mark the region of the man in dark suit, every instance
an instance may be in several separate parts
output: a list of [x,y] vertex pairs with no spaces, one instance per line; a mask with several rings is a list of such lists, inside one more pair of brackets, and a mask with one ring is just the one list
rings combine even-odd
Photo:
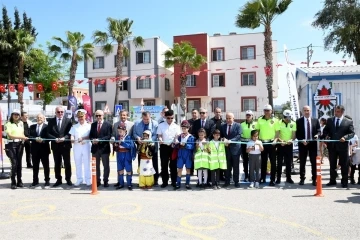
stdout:
[[50,187],[50,180],[49,155],[51,152],[49,142],[41,139],[47,138],[47,124],[44,123],[45,119],[44,114],[37,114],[37,124],[30,125],[29,133],[29,137],[37,140],[31,140],[31,149],[33,165],[33,181],[30,187],[36,187],[39,183],[39,166],[41,161],[44,170],[45,182],[45,187]]
[[104,187],[109,187],[108,181],[109,181],[110,168],[109,157],[111,151],[110,149],[110,145],[109,141],[98,141],[101,140],[110,140],[112,133],[112,125],[108,122],[103,119],[105,113],[101,110],[96,110],[95,115],[97,121],[92,123],[89,138],[92,142],[91,150],[92,156],[96,158],[96,166],[97,186],[99,187],[101,184],[101,180],[100,175],[101,177],[100,166],[100,159],[102,160],[104,171],[103,179],[104,183]]
[[345,108],[341,105],[335,106],[335,117],[329,118],[325,127],[323,131],[323,136],[327,139],[333,140],[337,140],[340,142],[329,142],[328,144],[330,167],[330,182],[326,185],[329,186],[336,185],[336,175],[337,160],[339,157],[339,164],[341,167],[341,172],[342,176],[341,183],[343,188],[348,188],[348,176],[349,156],[348,151],[349,145],[348,141],[355,136],[354,130],[353,121],[348,119],[344,117]]
[[201,128],[205,129],[207,138],[211,137],[211,131],[214,123],[213,122],[213,121],[207,118],[207,110],[203,108],[200,108],[199,110],[200,114],[200,118],[194,121],[193,125],[192,126],[192,130],[191,134],[196,138],[194,139],[198,139],[198,132],[200,128]]
[[221,137],[224,138],[226,155],[227,165],[226,178],[225,182],[224,187],[228,187],[230,184],[230,179],[232,169],[233,171],[233,178],[236,188],[240,188],[239,179],[239,165],[240,161],[241,145],[238,143],[231,143],[235,141],[240,141],[242,131],[240,123],[234,122],[234,113],[226,113],[226,124],[223,124],[221,128]]
[[65,117],[64,116],[64,110],[62,106],[57,106],[55,112],[56,110],[56,117],[49,120],[48,124],[47,131],[48,138],[53,139],[51,143],[51,149],[53,153],[55,165],[55,177],[57,180],[53,187],[61,186],[62,182],[61,170],[62,158],[64,162],[65,172],[65,178],[67,185],[72,186],[71,177],[72,173],[71,172],[70,151],[72,147],[70,140],[70,136],[69,132],[72,126],[71,120]]
[[307,156],[309,156],[311,165],[312,173],[312,182],[313,186],[316,186],[316,166],[317,146],[317,142],[311,140],[316,140],[321,133],[319,121],[315,118],[311,118],[311,111],[309,106],[303,106],[303,117],[296,120],[296,124],[297,128],[296,133],[296,139],[300,141],[298,145],[299,152],[300,166],[300,185],[304,185],[306,169],[306,164]]

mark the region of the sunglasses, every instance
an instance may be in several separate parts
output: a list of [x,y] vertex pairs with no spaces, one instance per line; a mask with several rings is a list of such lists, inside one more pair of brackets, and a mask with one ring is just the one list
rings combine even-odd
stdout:
[[205,114],[205,112],[200,112],[200,114]]
[[265,112],[269,112],[271,110],[264,110]]
[[21,116],[19,114],[15,113],[12,114],[15,116]]
[[251,114],[246,114],[246,116],[251,116]]
[[57,111],[57,113],[64,113],[64,111]]
[[97,117],[101,117],[103,115],[94,115]]
[[174,119],[174,117],[167,117],[167,119]]

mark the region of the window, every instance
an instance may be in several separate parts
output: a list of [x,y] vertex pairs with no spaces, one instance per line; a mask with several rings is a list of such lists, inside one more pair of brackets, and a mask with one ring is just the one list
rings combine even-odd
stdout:
[[155,100],[144,100],[144,106],[155,106]]
[[139,52],[136,52],[136,60],[137,64],[147,63],[151,63],[150,58],[150,51],[143,51]]
[[[127,58],[125,57],[123,57],[122,65],[123,67],[127,67]],[[116,69],[117,65],[117,55],[115,55],[114,58],[114,66]]]
[[104,68],[104,57],[96,57],[96,58],[93,63],[93,69],[99,69]]
[[222,61],[226,60],[224,58],[224,48],[215,48],[217,49],[212,49],[212,61]]
[[96,101],[95,104],[95,111],[98,110],[104,110],[106,106],[106,103],[108,102],[104,101]]
[[167,78],[165,78],[165,89],[166,91],[170,91],[170,80]]
[[128,80],[124,80],[126,81],[120,81],[119,85],[120,83],[120,89],[119,87],[120,91],[128,91]]
[[106,80],[104,84],[96,83],[95,88],[95,92],[106,92]]
[[256,58],[255,53],[256,53],[255,46],[244,46],[243,48],[242,46],[240,50],[241,54],[241,60],[249,60],[254,59]]
[[225,100],[226,102],[225,98],[213,98],[212,101],[212,106],[213,112],[217,107],[219,108],[223,111],[225,112],[226,111]]
[[40,93],[36,93],[36,97],[34,98],[40,99],[41,95],[40,97]]
[[241,85],[244,86],[256,86],[256,72],[245,72],[241,73]]
[[257,108],[256,97],[242,97],[241,100],[241,105],[242,111],[252,110],[253,111],[257,111]]
[[225,74],[223,73],[219,74],[212,74],[212,87],[225,87]]
[[125,110],[129,111],[129,101],[119,101],[119,105],[122,105],[122,109]]
[[165,107],[171,108],[170,107],[170,101],[169,100],[165,100],[165,105],[164,103]]
[[136,81],[137,81],[137,89],[151,89],[151,80],[149,76],[148,76],[144,79],[140,79],[140,77],[138,77]]
[[198,110],[201,106],[201,99],[187,99],[187,110],[189,113],[192,109],[196,109]]
[[196,87],[196,76],[194,75],[187,75],[186,78],[186,87]]

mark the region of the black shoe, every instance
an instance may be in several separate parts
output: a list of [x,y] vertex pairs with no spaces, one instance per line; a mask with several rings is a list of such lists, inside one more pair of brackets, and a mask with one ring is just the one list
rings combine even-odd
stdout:
[[56,181],[56,182],[53,186],[53,187],[57,187],[61,185],[62,185],[62,181]]
[[154,182],[154,185],[152,186],[157,187],[159,186],[158,182]]
[[211,188],[212,185],[208,182],[206,185],[206,187]]
[[217,187],[216,185],[217,189],[221,189],[221,186],[217,185]]
[[46,181],[44,185],[44,187],[49,187],[50,186],[50,182],[48,181]]
[[248,182],[249,181],[248,177],[245,177],[244,180],[244,182]]
[[200,187],[200,185],[198,181],[196,187]]
[[304,180],[302,180],[304,179],[300,180],[299,185],[304,185]]
[[117,183],[115,184],[114,185],[115,188],[120,186],[120,183]]
[[204,184],[200,184],[200,189],[205,189],[205,185]]
[[270,181],[269,186],[275,186],[275,185],[274,181]]
[[225,188],[229,187],[230,184],[226,182],[223,186]]
[[36,187],[39,183],[38,182],[34,182],[29,186],[32,187]]
[[131,191],[133,190],[131,184],[129,187],[128,185],[128,190]]
[[289,177],[286,181],[287,183],[294,184],[294,181],[290,178]]
[[176,183],[172,183],[171,186],[175,188],[176,188]]
[[97,187],[100,187],[101,186],[101,182],[97,182]]
[[109,187],[109,186],[108,182],[104,182],[104,186],[105,188]]
[[34,167],[30,164],[28,164],[27,167],[29,169],[33,168]]
[[316,181],[312,181],[312,185],[315,186],[317,186],[317,182]]
[[67,183],[68,186],[72,186],[73,185],[71,180],[68,180]]
[[174,189],[175,190],[177,190],[181,188],[181,186],[180,185],[176,185]]
[[260,182],[260,184],[266,183],[266,179],[261,179]]
[[213,185],[212,188],[213,190],[217,190],[217,189],[216,185]]
[[20,188],[23,188],[24,186],[22,182],[23,181],[18,181],[17,185],[16,186]]
[[161,186],[161,188],[165,188],[169,185],[164,183],[163,183]]
[[354,185],[355,184],[356,184],[355,180],[352,178],[351,180],[350,178],[350,183]]
[[235,183],[234,187],[235,185],[235,188],[240,188],[240,183]]
[[342,184],[342,188],[348,188],[348,184],[344,183],[346,184]]
[[186,189],[191,190],[192,189],[190,185],[186,185],[186,187],[185,185]]
[[331,181],[325,185],[329,186],[333,186],[337,184],[336,181]]
[[125,187],[119,184],[116,188],[116,190],[118,190],[123,188]]
[[280,184],[281,182],[280,178],[279,180],[278,178],[275,183],[276,184]]
[[11,189],[17,189],[16,183],[12,183],[11,185]]

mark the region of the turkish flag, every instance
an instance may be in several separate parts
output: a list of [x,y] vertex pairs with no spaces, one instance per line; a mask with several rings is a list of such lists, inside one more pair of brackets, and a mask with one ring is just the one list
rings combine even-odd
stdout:
[[51,87],[53,91],[56,91],[58,88],[58,86],[56,82],[52,82]]
[[24,84],[20,83],[19,85],[18,83],[18,92],[24,92]]
[[28,85],[28,90],[29,92],[33,92],[34,88],[33,84],[28,84],[27,87]]
[[85,80],[75,80],[80,84]]
[[43,85],[41,83],[37,83],[39,84],[36,84],[36,87],[37,91],[41,92],[42,90],[43,92]]
[[104,85],[106,83],[106,79],[101,79],[99,82],[100,85]]
[[15,92],[15,88],[14,84],[10,84],[9,86],[8,84],[9,91],[11,92]]
[[0,92],[2,93],[6,93],[5,86],[5,84],[0,84]]

